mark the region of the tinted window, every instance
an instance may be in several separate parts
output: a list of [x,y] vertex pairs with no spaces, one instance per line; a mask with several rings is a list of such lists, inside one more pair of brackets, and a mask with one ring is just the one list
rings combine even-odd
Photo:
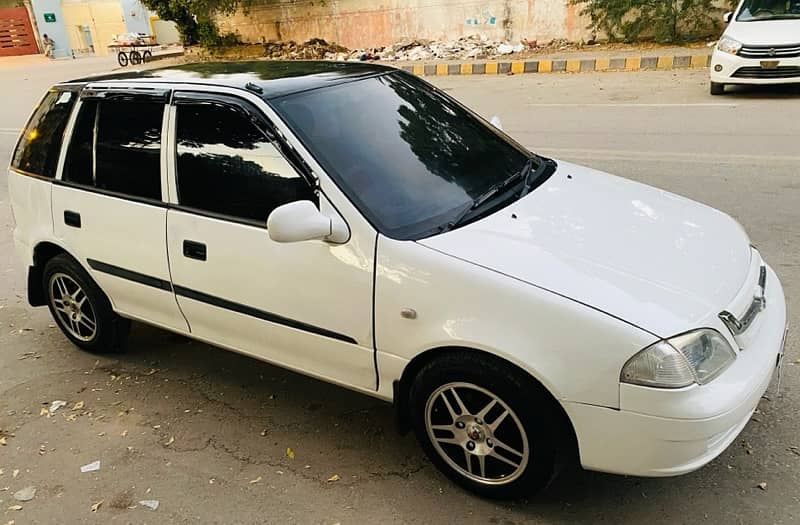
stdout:
[[218,103],[194,103],[177,105],[177,183],[180,204],[212,212],[264,223],[272,210],[281,205],[298,200],[317,200],[307,183],[284,158],[279,151],[243,110],[235,106]]
[[92,154],[95,120],[98,105],[96,101],[84,101],[81,105],[72,133],[66,156],[62,178],[67,181],[93,186],[93,158]]
[[160,147],[163,112],[165,107],[163,103],[125,100],[100,102],[97,120],[95,187],[102,189],[157,200],[161,200]]
[[288,122],[327,171],[339,184],[365,216],[383,233],[396,238],[412,239],[435,233],[491,187],[509,178],[523,167],[529,155],[525,150],[482,122],[450,98],[436,91],[419,79],[402,73],[386,75],[286,96],[273,101],[274,107]]
[[164,103],[119,99],[101,101],[87,100],[82,103],[73,130],[65,161],[63,180],[142,198],[161,200],[160,145]]
[[53,90],[48,93],[36,108],[25,129],[20,139],[12,160],[12,167],[34,174],[52,178],[55,176],[64,130],[77,96],[75,92]]
[[800,3],[796,0],[744,0],[736,21],[780,20],[800,19]]

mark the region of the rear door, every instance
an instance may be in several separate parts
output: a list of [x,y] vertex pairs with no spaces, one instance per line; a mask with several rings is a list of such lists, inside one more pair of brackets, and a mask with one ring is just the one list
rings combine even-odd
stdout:
[[162,147],[168,92],[137,94],[124,90],[95,93],[85,89],[74,121],[61,175],[52,189],[54,234],[71,253],[81,261],[108,296],[120,314],[186,333],[189,329],[172,293],[166,247],[166,183],[162,175],[165,151]]

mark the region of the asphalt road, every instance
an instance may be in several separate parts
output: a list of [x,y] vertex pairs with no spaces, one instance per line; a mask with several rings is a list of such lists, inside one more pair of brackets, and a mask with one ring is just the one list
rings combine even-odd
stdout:
[[[479,499],[453,486],[428,463],[412,437],[394,434],[391,408],[381,402],[203,344],[183,340],[156,329],[135,325],[128,354],[113,358],[85,354],[72,347],[56,329],[45,309],[28,308],[24,298],[24,268],[12,254],[6,172],[0,176],[0,430],[8,443],[0,447],[0,523],[236,523],[486,523],[495,524],[600,522],[699,523],[792,523],[800,516],[800,448],[800,392],[800,351],[797,332],[800,295],[800,152],[800,89],[746,90],[721,98],[707,96],[706,72],[689,71],[534,76],[441,78],[434,82],[486,116],[499,115],[507,132],[537,151],[596,167],[682,194],[722,209],[738,219],[782,279],[789,302],[791,324],[781,393],[773,386],[741,436],[721,457],[696,473],[673,479],[639,479],[567,469],[544,493],[528,501],[501,503]],[[107,60],[0,65],[0,165],[7,165],[17,130],[48,83],[111,66]],[[30,485],[37,487],[36,498],[11,511],[13,492]],[[50,418],[39,414],[54,399],[70,403]],[[100,459],[100,471],[80,473],[80,466]],[[136,502],[149,499],[160,500],[159,509],[149,510]]]

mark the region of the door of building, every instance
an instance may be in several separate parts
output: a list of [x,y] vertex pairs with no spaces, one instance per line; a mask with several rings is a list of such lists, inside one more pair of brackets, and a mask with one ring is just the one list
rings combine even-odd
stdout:
[[27,9],[24,7],[13,7],[9,8],[0,8],[0,56],[10,56],[36,54],[39,52]]

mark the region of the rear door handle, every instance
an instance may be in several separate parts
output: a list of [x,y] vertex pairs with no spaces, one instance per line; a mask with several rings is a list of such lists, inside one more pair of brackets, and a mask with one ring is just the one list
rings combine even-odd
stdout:
[[205,244],[194,241],[188,240],[183,240],[183,255],[188,258],[196,259],[198,260],[205,261],[207,257],[207,249]]
[[64,217],[64,223],[68,226],[79,228],[81,227],[81,217],[79,213],[73,211],[65,210],[63,215]]

